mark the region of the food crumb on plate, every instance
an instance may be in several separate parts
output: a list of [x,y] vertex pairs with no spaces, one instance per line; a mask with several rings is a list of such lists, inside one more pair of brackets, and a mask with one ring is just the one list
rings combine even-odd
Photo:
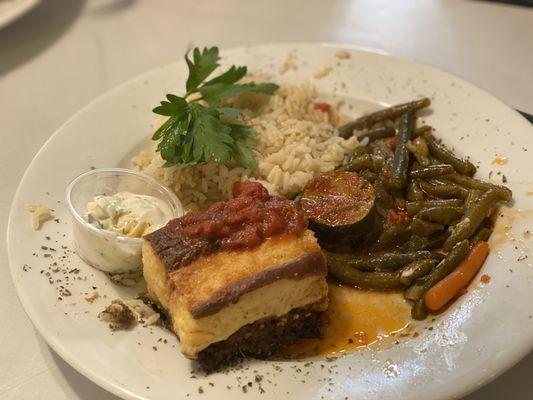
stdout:
[[52,211],[49,207],[42,205],[28,205],[26,208],[29,213],[30,213],[31,217],[31,223],[33,230],[40,230],[42,223],[46,221],[52,217]]
[[89,296],[85,298],[86,301],[91,304],[100,297],[99,293],[96,291]]
[[160,314],[156,312],[149,306],[140,299],[135,299],[126,302],[126,305],[133,311],[136,316],[138,322],[142,323],[146,326],[155,325],[160,319]]
[[351,58],[351,56],[349,52],[345,50],[340,50],[335,53],[335,57],[339,59],[347,59]]
[[313,76],[316,79],[320,79],[326,77],[332,70],[333,69],[331,65],[323,65],[325,66],[321,67],[314,71]]
[[121,273],[109,273],[110,280],[114,283],[120,285],[128,287],[134,286],[143,279],[142,270],[138,270],[133,270]]
[[289,52],[286,57],[284,61],[281,65],[279,69],[279,74],[284,74],[289,71],[295,71],[299,68],[298,67],[295,61],[295,57],[293,52]]
[[483,274],[480,279],[481,282],[485,284],[488,284],[490,282],[491,278],[489,275],[485,274]]
[[[123,329],[127,329],[136,323],[139,323],[146,327],[160,323],[162,317],[153,308],[140,299],[135,299],[124,302],[120,299],[114,299],[98,316],[98,318],[103,321],[110,322],[109,326],[112,330]],[[85,299],[89,302],[88,298]]]
[[126,329],[130,327],[135,323],[137,319],[132,311],[121,299],[112,300],[111,304],[104,309],[98,316],[102,321],[109,322],[109,326],[111,330]]

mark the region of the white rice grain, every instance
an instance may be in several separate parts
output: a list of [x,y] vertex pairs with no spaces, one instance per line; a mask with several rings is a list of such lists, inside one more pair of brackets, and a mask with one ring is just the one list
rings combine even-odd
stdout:
[[277,92],[258,112],[248,113],[244,122],[252,126],[258,134],[254,139],[257,145],[255,152],[258,164],[257,171],[248,171],[241,167],[230,167],[212,162],[181,168],[177,167],[163,168],[164,162],[156,151],[143,151],[132,159],[135,168],[151,176],[174,191],[181,200],[186,210],[202,209],[217,201],[226,200],[231,197],[231,188],[234,182],[245,179],[252,179],[263,183],[271,194],[279,194],[291,197],[301,191],[307,182],[318,174],[332,170],[342,162],[346,154],[351,153],[359,144],[356,137],[345,139],[339,137],[336,127],[343,119],[334,108],[329,113],[315,109],[314,105],[318,97],[315,88],[311,84],[281,86]]

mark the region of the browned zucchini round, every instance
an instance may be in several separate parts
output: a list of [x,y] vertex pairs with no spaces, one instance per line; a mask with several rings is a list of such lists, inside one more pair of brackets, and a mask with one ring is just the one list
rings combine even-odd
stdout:
[[299,202],[300,207],[309,219],[310,228],[315,231],[321,240],[330,241],[352,241],[357,237],[361,237],[372,225],[375,200],[375,194],[373,186],[365,179],[354,172],[337,170],[326,173],[311,180],[306,186]]

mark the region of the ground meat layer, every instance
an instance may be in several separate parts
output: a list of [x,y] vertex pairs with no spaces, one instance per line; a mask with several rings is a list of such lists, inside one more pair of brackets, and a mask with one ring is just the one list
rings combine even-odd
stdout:
[[198,354],[197,360],[203,370],[209,373],[233,364],[242,359],[248,357],[266,359],[282,355],[287,346],[302,338],[319,338],[324,312],[316,310],[315,304],[305,307],[297,308],[280,317],[267,317],[244,326],[225,340],[212,344]]

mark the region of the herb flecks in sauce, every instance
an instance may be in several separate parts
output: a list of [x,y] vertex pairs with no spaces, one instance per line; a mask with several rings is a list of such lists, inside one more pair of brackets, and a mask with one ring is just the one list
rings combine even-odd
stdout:
[[166,223],[171,213],[166,204],[158,198],[152,196],[136,194],[128,192],[120,192],[110,196],[100,195],[95,197],[92,201],[87,204],[87,210],[84,216],[85,221],[98,228],[130,237],[141,237]]

